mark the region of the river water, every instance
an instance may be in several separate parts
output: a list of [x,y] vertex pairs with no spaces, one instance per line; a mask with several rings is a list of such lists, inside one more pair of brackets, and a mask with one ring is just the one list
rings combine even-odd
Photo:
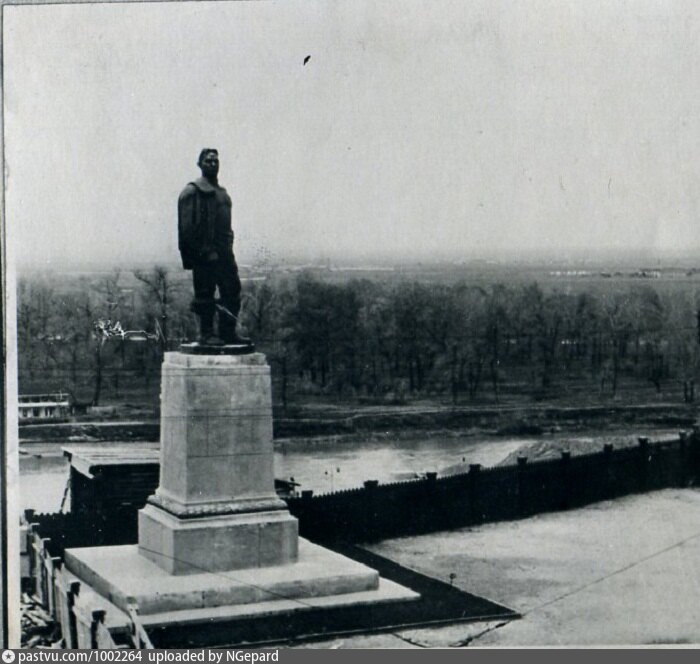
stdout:
[[[599,451],[604,443],[630,444],[640,435],[650,436],[652,440],[672,434],[676,431],[654,429],[643,431],[577,433],[573,435],[557,434],[535,437],[499,437],[484,435],[430,435],[362,442],[333,439],[280,441],[275,443],[275,476],[284,479],[294,478],[305,489],[312,489],[318,494],[361,486],[365,480],[377,480],[382,483],[404,480],[427,471],[467,471],[469,464],[478,463],[486,467],[496,465],[517,450],[536,441],[550,440],[555,444],[576,441]],[[62,445],[79,446],[72,441],[21,445],[20,461],[20,503],[22,509],[32,508],[39,512],[54,512],[60,509],[66,486],[69,466],[61,451]]]

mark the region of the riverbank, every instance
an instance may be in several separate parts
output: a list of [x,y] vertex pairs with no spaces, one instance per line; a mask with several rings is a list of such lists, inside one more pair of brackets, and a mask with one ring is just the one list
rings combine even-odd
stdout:
[[[539,436],[511,436],[483,434],[475,430],[459,431],[424,431],[419,429],[280,439],[274,440],[275,458],[275,476],[280,479],[293,478],[299,490],[312,490],[317,494],[364,486],[366,480],[375,480],[382,484],[410,480],[434,472],[439,477],[468,472],[471,464],[480,464],[485,468],[514,462],[523,454],[534,460],[543,457],[560,456],[561,449],[569,449],[572,454],[598,452],[607,444],[616,449],[638,445],[639,436],[649,437],[653,441],[677,437],[679,429],[621,425],[602,429],[582,429],[550,432]],[[136,440],[86,441],[70,441],[57,439],[20,443],[20,491],[22,507],[48,513],[59,511],[68,477],[68,463],[61,449],[67,445],[73,448],[118,445],[125,449],[151,444]]]
[[[391,406],[330,406],[310,405],[286,411],[276,410],[274,414],[274,438],[279,439],[306,439],[316,437],[340,436],[349,442],[356,433],[366,441],[368,434],[399,436],[404,432],[418,429],[427,432],[471,432],[499,436],[529,435],[536,436],[555,431],[576,431],[620,425],[647,427],[670,427],[689,428],[697,420],[697,407],[692,404],[654,403],[576,406],[546,405],[459,406],[433,405]],[[153,419],[138,421],[131,420],[85,421],[25,425],[19,428],[20,443],[60,440],[69,442],[122,441],[157,441],[159,437],[159,421]]]

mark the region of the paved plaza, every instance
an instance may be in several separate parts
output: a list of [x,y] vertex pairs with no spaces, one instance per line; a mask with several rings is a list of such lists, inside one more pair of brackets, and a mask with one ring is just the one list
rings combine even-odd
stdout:
[[465,590],[506,605],[524,615],[522,619],[506,623],[477,623],[333,640],[313,645],[328,647],[503,647],[528,646],[680,644],[700,643],[700,491],[673,489],[598,503],[582,509],[416,537],[394,539],[372,546],[373,550],[417,571],[445,580],[454,574],[454,583]]

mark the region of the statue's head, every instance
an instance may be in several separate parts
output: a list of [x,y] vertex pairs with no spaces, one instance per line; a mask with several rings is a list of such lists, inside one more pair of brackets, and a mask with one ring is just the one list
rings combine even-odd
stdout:
[[218,150],[211,148],[203,148],[200,153],[197,164],[201,170],[204,177],[214,177],[218,176],[219,166]]

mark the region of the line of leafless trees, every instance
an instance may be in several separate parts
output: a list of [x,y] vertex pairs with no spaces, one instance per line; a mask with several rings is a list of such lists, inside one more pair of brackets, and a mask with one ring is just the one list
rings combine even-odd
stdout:
[[[479,286],[466,283],[427,283],[411,281],[356,280],[338,283],[304,273],[296,275],[275,275],[246,283],[242,317],[246,328],[272,364],[276,398],[280,403],[313,397],[399,401],[433,396],[458,401],[488,400],[494,402],[519,396],[556,397],[577,385],[587,391],[613,398],[629,387],[652,386],[659,393],[668,385],[683,386],[685,398],[691,400],[700,357],[698,338],[698,293],[690,287],[663,290],[647,284],[565,293],[535,284]],[[106,392],[110,399],[125,399],[138,385],[156,395],[161,354],[196,335],[196,321],[188,309],[191,289],[185,274],[157,267],[149,271],[115,272],[69,284],[58,284],[46,278],[22,279],[18,295],[18,340],[21,392],[68,388],[80,399],[98,405]],[[124,329],[142,329],[157,334],[158,342],[115,340],[103,343],[93,333],[93,322],[98,319],[118,320]]]

